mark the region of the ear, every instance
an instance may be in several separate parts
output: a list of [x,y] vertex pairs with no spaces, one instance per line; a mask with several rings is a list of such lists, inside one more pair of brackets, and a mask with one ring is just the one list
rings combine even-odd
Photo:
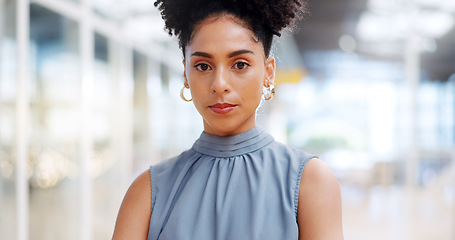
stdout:
[[265,73],[264,86],[267,87],[274,84],[275,76],[275,58],[273,57],[269,57],[266,61],[265,68],[266,66]]
[[186,67],[185,58],[182,62],[184,67],[184,74],[183,72],[184,80],[184,86],[188,88],[189,88],[189,86],[186,74]]

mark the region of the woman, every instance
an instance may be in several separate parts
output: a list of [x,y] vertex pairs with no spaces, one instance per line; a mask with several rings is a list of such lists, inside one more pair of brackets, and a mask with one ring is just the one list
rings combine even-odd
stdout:
[[[339,185],[335,176],[328,166],[317,158],[302,151],[291,148],[274,141],[272,137],[256,125],[255,114],[262,98],[272,99],[275,68],[275,59],[269,55],[273,37],[285,27],[291,27],[304,11],[304,3],[297,1],[258,1],[222,0],[216,1],[158,0],[154,4],[159,7],[169,33],[177,35],[184,57],[184,87],[181,95],[184,100],[183,90],[189,89],[195,106],[203,119],[204,131],[192,148],[175,157],[151,167],[133,182],[124,199],[118,216],[113,239],[195,239],[199,240],[218,239],[261,239],[282,240],[286,239],[313,240],[323,239],[332,240],[343,239],[341,220],[341,201]],[[267,92],[264,98],[263,89]]]

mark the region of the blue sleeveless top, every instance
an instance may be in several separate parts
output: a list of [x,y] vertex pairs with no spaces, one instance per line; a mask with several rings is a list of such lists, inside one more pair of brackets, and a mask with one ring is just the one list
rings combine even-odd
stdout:
[[152,194],[152,209],[149,229],[148,240],[236,240],[240,239],[257,240],[298,240],[297,212],[299,188],[302,172],[307,162],[314,156],[274,141],[273,137],[257,127],[235,136],[225,137],[210,135],[203,132],[192,148],[173,158],[150,167]]

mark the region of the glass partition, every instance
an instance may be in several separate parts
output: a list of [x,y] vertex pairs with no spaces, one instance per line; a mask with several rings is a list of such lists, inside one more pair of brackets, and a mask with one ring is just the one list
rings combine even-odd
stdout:
[[119,79],[118,68],[124,68],[123,65],[116,64],[118,45],[102,35],[95,33],[95,40],[94,82],[94,86],[92,131],[94,144],[94,149],[91,167],[93,182],[93,221],[94,239],[107,239],[111,237],[117,214],[125,190],[122,186],[122,162],[128,161],[128,159],[122,159],[121,149],[125,147],[122,143],[118,142],[119,138],[129,138],[121,132],[123,128],[119,126],[119,119],[123,117],[120,109],[118,85]]
[[0,239],[14,239],[16,226],[16,210],[15,165],[15,148],[16,110],[15,112],[17,84],[16,80],[17,72],[16,55],[17,50],[16,39],[16,1],[12,0],[4,0],[0,2],[0,214]]
[[80,131],[80,85],[78,45],[78,24],[54,12],[33,4],[30,9],[31,64],[32,68],[31,74],[30,111],[31,126],[30,141],[30,239],[79,239],[79,220],[80,216],[79,191]]

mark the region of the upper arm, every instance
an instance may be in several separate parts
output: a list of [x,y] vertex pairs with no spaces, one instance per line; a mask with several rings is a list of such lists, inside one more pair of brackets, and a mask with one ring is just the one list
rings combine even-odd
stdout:
[[113,240],[130,239],[147,239],[149,224],[151,213],[151,186],[150,173],[149,171],[145,171],[132,183],[125,196],[121,205],[118,215],[113,236]]
[[343,239],[342,226],[341,199],[340,187],[337,179],[333,172],[327,164],[316,158],[314,158],[307,163],[302,174],[299,191],[298,208],[298,213],[297,220],[299,228],[299,240],[338,240]]

